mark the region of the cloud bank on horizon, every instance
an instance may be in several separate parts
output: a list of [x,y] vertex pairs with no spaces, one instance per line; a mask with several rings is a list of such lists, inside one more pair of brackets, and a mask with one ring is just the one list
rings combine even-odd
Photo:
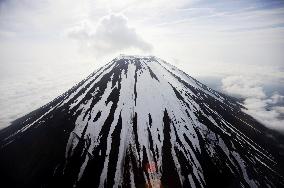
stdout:
[[226,77],[222,79],[222,90],[229,95],[239,97],[244,99],[243,103],[245,107],[244,111],[269,128],[273,129],[278,130],[284,133],[284,96],[279,94],[280,93],[275,92],[270,96],[267,95],[264,90],[260,79],[246,76],[238,75],[240,76],[232,76]]
[[[84,0],[80,1],[70,0],[1,0],[0,8],[0,90],[3,94],[0,100],[0,127],[7,126],[10,120],[44,104],[45,101],[53,99],[61,90],[57,87],[48,89],[41,87],[34,78],[42,77],[41,85],[48,85],[52,83],[58,86],[68,87],[84,78],[87,72],[91,72],[119,54],[145,54],[155,55],[170,62],[193,76],[218,76],[224,78],[224,91],[244,97],[248,111],[256,117],[272,105],[269,101],[273,100],[260,85],[255,84],[256,80],[284,83],[284,0],[224,1],[212,2],[200,0],[148,0],[144,1],[134,0],[117,1],[113,0]],[[272,122],[273,118],[278,121],[283,109],[283,104],[270,110],[268,117],[262,122]],[[45,100],[40,100],[27,108],[13,99],[17,98],[27,102],[30,98],[38,98],[42,96],[47,96]],[[240,86],[236,82],[243,82],[241,77],[235,77],[232,81],[232,75],[240,75],[251,76],[250,82]],[[7,106],[12,106],[17,110],[13,111]],[[9,90],[5,90],[8,85],[4,83],[10,83]],[[12,118],[3,120],[3,116]],[[72,79],[65,75],[73,75]],[[259,101],[251,101],[252,97]],[[63,71],[65,76],[59,76]],[[26,92],[24,87],[30,88]],[[39,86],[35,90],[33,86]]]

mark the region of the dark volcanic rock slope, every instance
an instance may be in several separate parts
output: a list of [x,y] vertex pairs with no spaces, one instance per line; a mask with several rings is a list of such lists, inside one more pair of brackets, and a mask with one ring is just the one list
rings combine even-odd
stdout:
[[150,57],[122,56],[115,59],[94,73],[64,94],[45,106],[17,120],[10,126],[0,132],[0,162],[2,185],[8,184],[12,187],[140,187],[154,186],[171,187],[279,187],[284,185],[281,176],[280,158],[271,140],[266,137],[267,130],[252,118],[241,111],[242,106],[233,99],[212,90],[176,68],[157,58]]

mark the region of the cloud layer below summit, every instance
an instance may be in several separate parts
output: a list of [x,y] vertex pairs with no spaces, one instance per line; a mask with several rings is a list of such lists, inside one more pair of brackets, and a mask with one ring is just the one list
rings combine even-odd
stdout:
[[244,99],[244,105],[246,109],[243,110],[249,114],[269,128],[273,129],[278,130],[284,133],[284,96],[276,92],[271,95],[267,95],[262,85],[261,80],[252,77],[244,76],[230,76],[222,79],[222,90],[228,94],[232,96],[240,97],[240,98]]

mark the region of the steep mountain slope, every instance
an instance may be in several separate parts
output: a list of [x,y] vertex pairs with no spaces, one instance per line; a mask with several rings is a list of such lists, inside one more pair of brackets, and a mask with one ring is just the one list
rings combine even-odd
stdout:
[[10,126],[0,132],[0,165],[2,182],[13,187],[154,187],[283,187],[282,157],[273,137],[284,138],[268,130],[248,115],[242,112],[242,106],[234,99],[219,93],[207,87],[178,69],[160,59],[154,57],[120,56],[95,72],[67,92],[41,108],[17,120]]

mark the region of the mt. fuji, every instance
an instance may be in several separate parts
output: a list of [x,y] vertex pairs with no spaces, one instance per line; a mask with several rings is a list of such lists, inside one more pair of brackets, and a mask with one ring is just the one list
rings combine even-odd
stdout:
[[280,187],[284,186],[283,173],[283,150],[276,143],[284,140],[283,136],[266,128],[250,116],[242,111],[243,106],[238,100],[215,91],[202,84],[182,71],[160,59],[153,56],[131,56],[121,55],[93,73],[68,91],[44,106],[15,121],[8,127],[0,131],[0,176],[2,184],[12,187]]

